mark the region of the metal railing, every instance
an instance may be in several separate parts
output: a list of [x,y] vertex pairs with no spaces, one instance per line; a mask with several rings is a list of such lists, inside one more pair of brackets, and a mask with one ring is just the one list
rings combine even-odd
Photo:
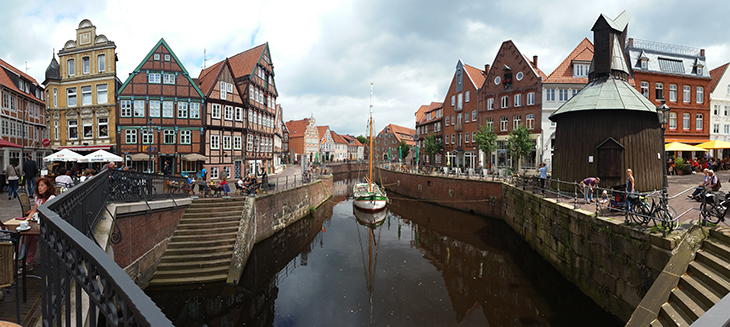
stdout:
[[644,49],[668,53],[671,53],[689,56],[700,56],[701,52],[700,49],[692,47],[662,43],[658,42],[639,39],[633,39],[633,47],[640,49]]
[[[139,201],[175,197],[163,192],[164,180],[172,181],[173,177],[123,171],[106,170],[52,199],[38,209],[41,218],[39,243],[41,263],[41,305],[43,326],[82,326],[88,321],[92,327],[101,324],[111,326],[172,326],[172,324],[149,298],[96,242],[93,233],[102,216],[107,204],[113,201]],[[112,235],[112,241],[121,239],[121,234]],[[84,311],[83,301],[88,301],[88,311]]]

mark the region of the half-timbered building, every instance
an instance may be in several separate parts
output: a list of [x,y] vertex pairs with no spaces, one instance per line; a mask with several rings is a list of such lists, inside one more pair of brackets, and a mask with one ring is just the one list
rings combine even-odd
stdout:
[[160,39],[122,85],[118,93],[117,124],[117,143],[119,147],[119,154],[125,158],[125,164],[138,171],[148,171],[161,172],[165,162],[170,166],[172,173],[177,174],[182,172],[191,173],[200,171],[202,167],[204,139],[204,117],[206,117],[204,95],[193,81],[188,72],[164,39]]

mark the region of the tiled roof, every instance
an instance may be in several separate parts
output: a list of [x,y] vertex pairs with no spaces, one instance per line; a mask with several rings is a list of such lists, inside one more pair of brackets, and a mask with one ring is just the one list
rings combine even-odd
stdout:
[[542,78],[543,82],[547,77],[547,75],[540,69],[536,67],[535,66],[534,62],[528,59],[528,57],[523,54],[523,58],[531,65],[529,65],[538,76]]
[[340,135],[333,131],[330,131],[331,135],[335,143],[346,144],[348,144],[348,141],[346,140]]
[[714,91],[727,69],[730,63],[727,63],[723,65],[710,71],[710,75],[712,79],[710,87],[710,92],[714,92]]
[[289,138],[293,138],[304,137],[306,129],[309,124],[309,119],[304,119],[295,121],[291,121],[284,123],[289,131]]
[[439,120],[440,120],[444,117],[438,117],[434,114],[430,120],[427,119],[429,113],[443,108],[443,103],[439,102],[433,102],[429,105],[429,109],[425,112],[423,119],[416,124],[419,125],[426,124]]
[[36,85],[40,85],[34,78],[11,65],[4,61],[5,60],[0,59],[0,65],[22,76],[28,80]]
[[352,145],[359,146],[363,146],[363,144],[354,136],[347,134],[349,135],[343,135],[344,138],[349,141],[352,140]]
[[[44,104],[43,100],[38,99],[34,93],[28,93],[18,90],[17,86],[7,74],[4,69],[0,69],[0,84],[10,89],[19,93],[24,94],[29,98],[34,100],[42,104]],[[0,66],[17,74],[21,76],[37,86],[40,87],[36,80],[21,71],[10,65],[6,62],[0,59]]]
[[239,77],[252,74],[267,44],[262,44],[258,46],[245,51],[235,55],[229,58],[229,60],[234,76]]
[[388,124],[380,133],[387,133],[392,131],[396,138],[399,143],[402,141],[409,145],[415,145],[414,135],[416,134],[416,130],[392,124]]
[[[431,102],[427,111],[431,111],[438,108],[442,108],[443,107],[443,103],[441,102]],[[477,86],[480,87],[482,86]]]
[[416,122],[420,122],[425,117],[425,113],[426,113],[429,107],[428,105],[421,105],[415,114],[416,118]]
[[486,72],[478,68],[476,68],[467,64],[464,64],[464,69],[470,78],[476,88],[479,89],[482,85],[486,77]]
[[223,60],[201,71],[199,77],[194,81],[199,84],[201,91],[206,95],[204,96],[209,97],[215,83],[226,60]]
[[563,61],[542,83],[559,83],[582,84],[588,84],[588,78],[577,78],[573,77],[572,62],[575,61],[585,61],[589,62],[593,59],[594,49],[593,44],[585,37],[580,43]]
[[317,128],[319,136],[320,141],[320,143],[322,138],[326,137],[326,134],[325,134],[329,128],[328,126],[317,126]]

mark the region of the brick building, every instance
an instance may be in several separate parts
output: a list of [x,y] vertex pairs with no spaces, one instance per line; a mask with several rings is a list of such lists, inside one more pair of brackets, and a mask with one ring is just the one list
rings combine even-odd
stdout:
[[[696,144],[708,141],[710,133],[710,112],[709,97],[711,80],[709,70],[705,66],[705,50],[694,48],[629,38],[625,50],[626,59],[635,83],[635,88],[658,107],[664,100],[671,109],[669,123],[666,132],[666,142],[676,141],[691,144]],[[689,157],[690,153],[684,152],[683,157]]]
[[410,153],[404,158],[402,158],[403,162],[410,163],[411,158],[415,157],[416,144],[415,140],[416,130],[392,124],[388,124],[381,132],[379,132],[374,141],[374,145],[373,160],[379,160],[398,161],[399,158],[398,147],[401,141],[410,146]]
[[[537,145],[542,133],[541,125],[542,103],[546,98],[552,100],[555,95],[552,91],[543,96],[542,91],[542,83],[547,77],[537,66],[538,59],[535,55],[532,61],[523,56],[511,40],[503,42],[491,66],[487,65],[485,69],[487,74],[478,96],[479,125],[485,125],[492,126],[497,134],[497,150],[483,159],[483,166],[506,168],[513,166],[507,152],[507,141],[510,131],[523,124],[531,133],[531,137]],[[536,162],[536,150],[524,158],[520,166],[524,169],[534,169]]]
[[[444,142],[443,135],[443,103],[437,102],[432,102],[430,105],[421,107],[425,109],[421,115],[416,114],[419,118],[416,122],[417,146],[423,149],[424,145],[424,140],[430,135],[434,134],[443,143]],[[420,163],[428,165],[441,165],[442,163],[443,153],[436,154],[432,159],[425,151],[421,150],[420,153]]]
[[294,121],[289,121],[286,123],[286,127],[289,132],[289,142],[290,160],[294,163],[299,163],[302,157],[306,157],[308,162],[314,162],[315,156],[319,151],[319,133],[316,125],[316,121],[312,114],[311,118]]
[[[730,141],[730,73],[728,73],[728,68],[730,64],[727,63],[710,71],[710,75],[712,79],[710,87],[710,106],[711,112],[710,125],[711,123],[710,139],[715,140]],[[712,154],[723,158],[730,156],[730,150],[726,149]]]
[[465,64],[458,60],[455,72],[443,103],[444,122],[443,127],[444,143],[444,155],[450,157],[449,164],[453,167],[476,167],[478,150],[476,144],[473,140],[478,128],[478,101],[473,97],[477,95],[479,87],[484,83],[486,72],[479,69]]

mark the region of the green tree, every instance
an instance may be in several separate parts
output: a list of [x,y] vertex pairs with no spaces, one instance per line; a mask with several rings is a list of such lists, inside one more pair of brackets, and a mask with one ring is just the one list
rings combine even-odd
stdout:
[[497,148],[496,139],[497,141],[497,135],[493,128],[488,125],[484,125],[478,130],[473,141],[477,143],[479,149],[487,155],[487,159]]
[[441,151],[443,147],[442,141],[438,138],[437,138],[435,134],[430,134],[424,139],[423,146],[423,151],[431,157],[431,162],[433,163],[435,162],[433,156]]
[[358,135],[356,138],[358,141],[364,145],[369,143],[368,139],[362,135]]
[[402,141],[398,144],[398,148],[400,148],[400,152],[402,156],[402,158],[405,162],[405,159],[408,155],[410,151],[410,146],[403,141]]
[[517,172],[520,168],[520,162],[523,157],[527,156],[530,152],[534,151],[534,145],[530,137],[530,132],[524,125],[520,124],[518,128],[513,129],[509,134],[508,141],[508,153],[513,159],[513,166]]

